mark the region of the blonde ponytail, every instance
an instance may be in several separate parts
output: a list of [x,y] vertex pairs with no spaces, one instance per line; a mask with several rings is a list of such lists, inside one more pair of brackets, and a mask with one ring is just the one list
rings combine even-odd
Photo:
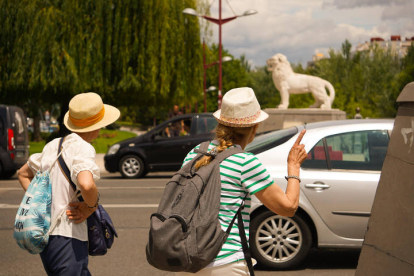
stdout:
[[[248,135],[253,127],[247,127],[239,128],[231,127],[220,124],[219,123],[215,129],[215,140],[219,140],[219,144],[216,148],[218,154],[219,153],[234,145],[238,141],[240,141],[245,138],[246,135]],[[200,160],[196,162],[196,170],[203,166],[208,165],[212,161],[213,157],[209,156],[203,156]]]

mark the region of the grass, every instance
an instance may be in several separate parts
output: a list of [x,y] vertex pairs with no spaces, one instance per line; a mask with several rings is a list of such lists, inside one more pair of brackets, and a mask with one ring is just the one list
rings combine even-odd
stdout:
[[[111,130],[102,129],[98,138],[91,143],[94,147],[97,153],[106,153],[109,146],[123,140],[130,138],[136,137],[135,133],[125,131]],[[40,142],[30,142],[30,155],[36,153],[41,153],[45,144],[45,140]]]
[[110,130],[102,129],[98,138],[91,143],[94,147],[96,151],[96,153],[106,153],[110,145],[112,145],[120,141],[130,138],[136,137],[136,134],[131,132],[115,130]]
[[38,142],[30,142],[29,145],[30,145],[29,154],[31,155],[35,153],[39,153],[42,152],[43,148],[45,145],[45,141],[42,141]]

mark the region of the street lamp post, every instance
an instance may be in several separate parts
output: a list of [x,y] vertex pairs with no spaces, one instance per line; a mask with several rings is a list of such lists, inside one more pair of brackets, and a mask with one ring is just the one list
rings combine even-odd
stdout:
[[[211,67],[215,65],[219,64],[220,61],[222,62],[231,61],[232,59],[231,57],[227,56],[224,57],[219,61],[214,62],[209,64],[206,63],[205,50],[205,42],[203,38],[203,82],[204,100],[204,112],[207,112],[206,105],[206,96],[207,90],[211,91],[213,91],[209,89],[212,88],[207,89],[206,78],[206,70]],[[215,86],[213,90],[215,90],[216,89]]]
[[257,11],[253,10],[249,10],[245,12],[241,15],[236,15],[232,17],[224,18],[222,18],[222,0],[219,0],[219,19],[204,15],[200,15],[193,9],[189,8],[183,9],[183,13],[194,16],[198,16],[202,17],[207,20],[216,24],[219,26],[219,57],[218,61],[219,67],[219,80],[218,101],[218,105],[219,109],[221,108],[222,94],[222,29],[222,25],[235,19],[238,17],[252,15],[257,13]]

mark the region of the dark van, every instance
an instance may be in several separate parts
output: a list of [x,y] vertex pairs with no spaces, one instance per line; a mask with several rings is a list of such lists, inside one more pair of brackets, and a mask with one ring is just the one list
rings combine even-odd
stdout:
[[15,174],[17,170],[27,162],[29,155],[29,143],[26,118],[22,109],[16,106],[0,105],[0,176],[2,179],[9,178]]

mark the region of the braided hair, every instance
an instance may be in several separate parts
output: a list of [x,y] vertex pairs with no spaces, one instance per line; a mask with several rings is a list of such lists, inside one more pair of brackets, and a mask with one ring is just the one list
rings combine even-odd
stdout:
[[[218,154],[221,152],[232,146],[238,142],[244,139],[246,135],[250,134],[254,126],[250,127],[231,127],[220,124],[219,123],[215,129],[215,140],[219,140],[219,144],[216,148]],[[204,156],[196,162],[195,166],[197,171],[201,167],[207,165],[212,161],[213,157],[209,156]]]

